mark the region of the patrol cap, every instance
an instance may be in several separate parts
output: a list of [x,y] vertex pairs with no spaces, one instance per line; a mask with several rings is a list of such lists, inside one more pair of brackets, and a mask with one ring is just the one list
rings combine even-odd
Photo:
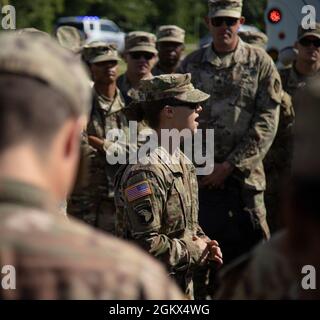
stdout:
[[249,31],[242,31],[238,32],[238,34],[243,41],[256,46],[260,47],[264,49],[266,47],[268,40],[268,38],[264,33],[256,31],[257,32]]
[[166,74],[157,76],[150,79],[140,80],[139,86],[138,90],[129,91],[129,95],[137,102],[146,102],[165,99],[174,98],[182,102],[195,103],[199,103],[205,101],[211,96],[197,89],[195,89],[191,82],[191,73],[186,74]]
[[209,14],[208,14],[210,18],[217,17],[229,17],[240,18],[242,14],[242,0],[209,0],[208,2],[209,10]]
[[0,32],[0,73],[8,73],[38,79],[44,82],[65,97],[76,114],[81,114],[89,112],[91,93],[90,87],[88,85],[88,76],[82,63],[76,59],[75,55],[60,46],[55,40],[50,37],[39,37],[31,33],[19,34],[16,32]]
[[316,23],[316,25],[315,29],[304,29],[301,24],[300,26],[299,24],[297,36],[298,40],[298,41],[305,37],[309,36],[313,36],[319,38],[320,38],[320,23]]
[[57,29],[56,34],[57,39],[60,45],[65,48],[70,50],[75,53],[79,53],[82,43],[82,39],[79,31],[75,27],[69,26],[62,26]]
[[310,177],[320,177],[320,139],[319,141],[320,131],[319,121],[320,117],[320,76],[316,76],[311,78],[304,87],[298,90],[294,98],[294,108],[296,111],[296,116],[294,130],[294,151],[292,167],[292,174],[295,176]]
[[157,42],[175,42],[183,44],[185,40],[185,30],[175,25],[163,25],[158,28],[157,35]]
[[125,40],[125,52],[134,52],[141,51],[150,52],[155,54],[159,52],[157,51],[156,46],[156,37],[154,34],[142,31],[134,31],[127,34]]
[[108,44],[104,42],[100,41],[95,41],[83,46],[83,55],[86,61],[92,64],[107,61],[119,61],[120,59],[119,54],[118,56],[117,48],[115,44]]

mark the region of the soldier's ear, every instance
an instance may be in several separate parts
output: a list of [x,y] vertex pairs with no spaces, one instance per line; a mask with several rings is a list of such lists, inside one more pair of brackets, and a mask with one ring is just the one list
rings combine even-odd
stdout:
[[244,24],[245,22],[245,17],[241,16],[243,17],[240,17],[240,24]]
[[174,115],[174,108],[171,106],[167,105],[162,109],[164,110],[162,110],[165,117],[165,118],[170,119],[172,119]]

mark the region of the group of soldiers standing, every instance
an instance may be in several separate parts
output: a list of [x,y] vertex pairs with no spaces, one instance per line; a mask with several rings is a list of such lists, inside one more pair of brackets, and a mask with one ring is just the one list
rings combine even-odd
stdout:
[[[315,194],[319,187],[319,148],[315,137],[319,131],[317,123],[320,81],[317,77],[320,69],[320,23],[313,31],[299,28],[296,45],[299,54],[289,67],[279,72],[263,47],[265,35],[237,34],[244,21],[242,14],[242,0],[209,0],[206,21],[213,42],[183,58],[185,31],[174,25],[159,26],[157,35],[142,31],[132,31],[126,37],[123,57],[127,66],[126,72],[119,76],[119,54],[113,44],[94,42],[77,48],[77,32],[68,27],[57,34],[58,44],[48,36],[34,31],[4,33],[0,35],[1,50],[0,55],[0,93],[3,142],[0,147],[0,264],[12,264],[19,268],[16,291],[0,290],[0,298],[160,299],[205,298],[236,299],[295,299],[309,297],[298,285],[302,265],[320,265],[316,256],[319,226]],[[148,130],[160,137],[162,130],[188,130],[193,134],[202,129],[204,147],[206,129],[214,129],[214,169],[210,174],[197,177],[195,167],[182,151],[183,145],[173,148],[161,142],[135,164],[113,164],[108,162],[108,155],[128,155],[130,150],[140,150],[148,140]],[[130,142],[129,121],[136,121],[139,139],[134,143],[122,143],[110,132],[115,129],[121,130]],[[66,215],[54,214],[56,205],[67,197]],[[131,245],[139,245],[147,254]]]

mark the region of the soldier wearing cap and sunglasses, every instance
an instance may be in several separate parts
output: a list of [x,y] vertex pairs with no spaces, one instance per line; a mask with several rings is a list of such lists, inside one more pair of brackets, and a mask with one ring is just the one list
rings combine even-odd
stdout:
[[308,79],[320,73],[320,23],[316,23],[316,29],[305,29],[301,26],[299,26],[297,34],[297,42],[295,43],[295,47],[298,51],[298,53],[295,61],[291,67],[279,71],[282,81],[283,89],[289,94],[293,96],[297,89],[303,87]]
[[79,180],[75,187],[72,196],[68,199],[67,214],[74,216],[95,227],[114,234],[115,218],[114,195],[114,176],[119,166],[109,164],[107,155],[114,152],[121,153],[127,153],[127,147],[115,141],[109,134],[113,128],[122,130],[128,134],[128,121],[124,113],[125,104],[122,95],[116,85],[116,81],[118,73],[118,62],[120,58],[114,45],[96,41],[84,46],[82,54],[90,69],[94,83],[93,92],[92,110],[85,131],[83,135],[82,148],[84,160],[89,167],[86,175],[86,179]]
[[241,14],[242,10],[242,0],[209,0],[209,11],[206,22],[212,36],[213,41],[211,45],[191,53],[182,63],[179,71],[191,73],[194,86],[212,96],[203,105],[203,111],[200,117],[200,128],[204,129],[209,128],[215,130],[214,148],[215,152],[215,165],[213,173],[199,179],[199,200],[200,208],[199,215],[200,223],[209,237],[213,237],[220,242],[226,264],[261,241],[269,238],[269,230],[266,220],[266,212],[264,203],[265,177],[262,161],[269,149],[276,134],[279,118],[279,105],[281,101],[281,79],[273,62],[263,49],[244,43],[239,37],[237,32],[244,19]]
[[173,25],[164,25],[159,27],[157,34],[157,48],[159,52],[159,60],[155,67],[152,70],[152,74],[155,76],[163,74],[168,74],[175,73],[178,68],[181,61],[181,57],[185,48],[184,44],[185,36],[185,30],[177,26]]
[[126,106],[133,100],[129,97],[128,92],[132,87],[136,89],[139,85],[140,80],[145,79],[149,79],[153,77],[151,71],[156,62],[158,52],[156,48],[156,36],[151,33],[140,31],[134,31],[127,34],[125,41],[125,46],[124,57],[127,64],[127,68],[126,72],[119,77],[117,81],[117,84],[125,100]]

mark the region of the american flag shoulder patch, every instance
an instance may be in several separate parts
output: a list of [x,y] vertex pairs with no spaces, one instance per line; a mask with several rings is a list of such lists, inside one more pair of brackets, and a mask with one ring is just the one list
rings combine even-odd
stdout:
[[145,196],[152,194],[152,191],[147,180],[140,182],[129,187],[125,189],[125,194],[128,201],[131,202]]

